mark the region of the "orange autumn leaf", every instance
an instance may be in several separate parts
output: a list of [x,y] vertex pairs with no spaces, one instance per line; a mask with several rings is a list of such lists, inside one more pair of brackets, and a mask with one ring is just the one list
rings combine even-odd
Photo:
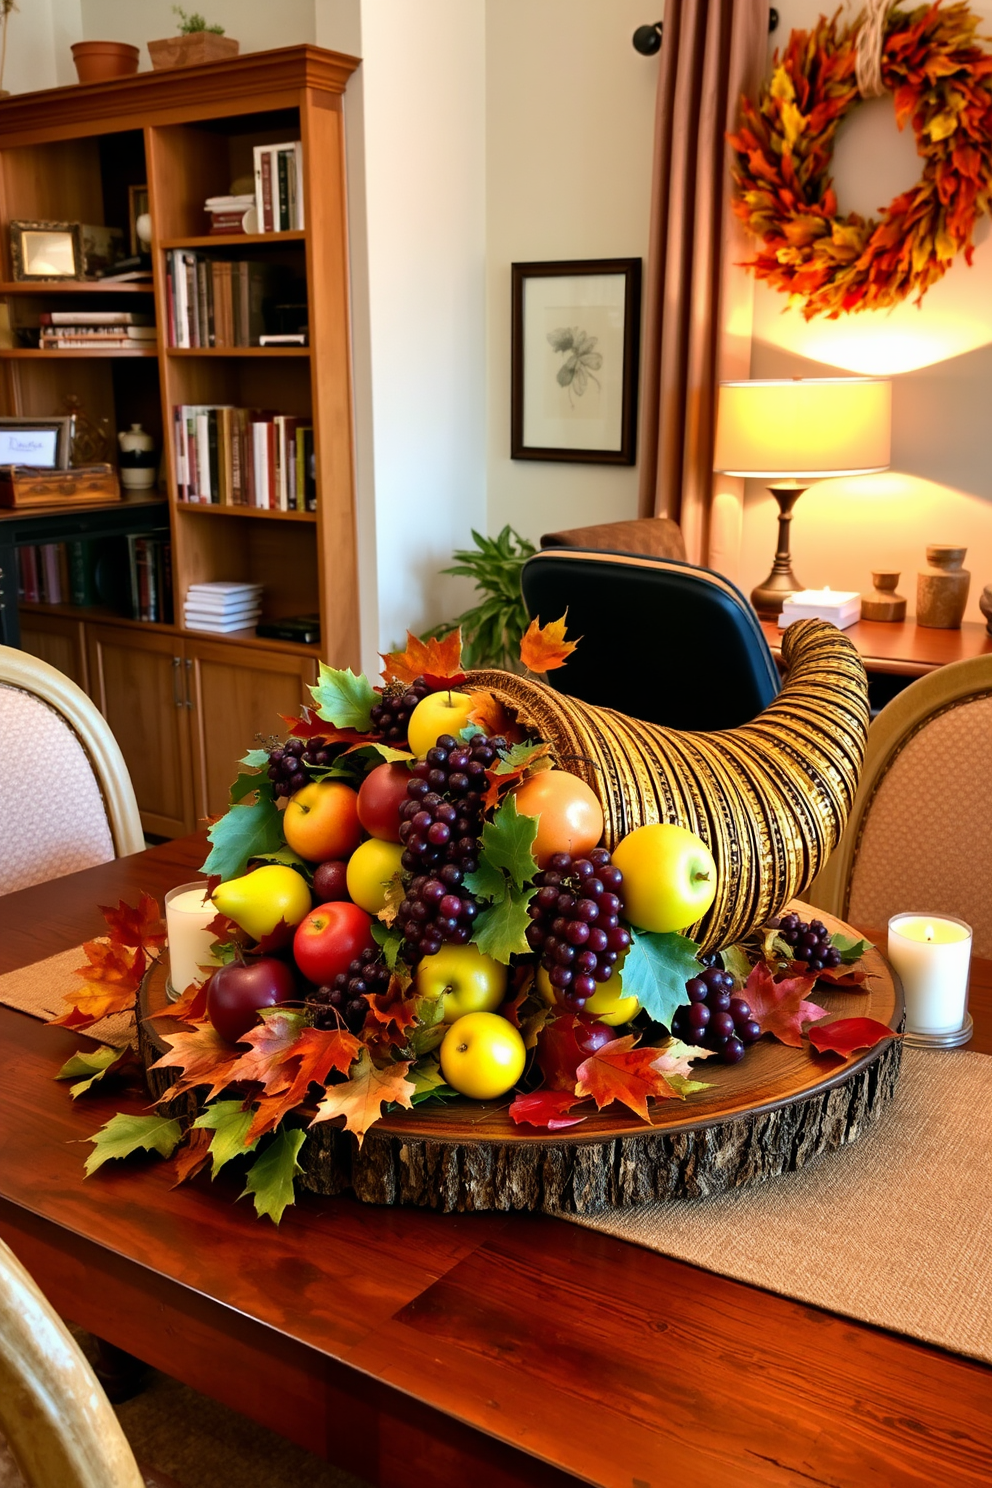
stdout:
[[210,1150],[212,1139],[212,1132],[203,1128],[194,1127],[189,1130],[187,1143],[180,1147],[170,1162],[176,1178],[170,1187],[176,1187],[194,1176],[210,1161]]
[[404,1078],[411,1066],[409,1060],[392,1064],[381,1070],[374,1065],[367,1050],[363,1048],[350,1077],[345,1083],[331,1087],[319,1104],[311,1125],[340,1117],[344,1117],[344,1128],[356,1135],[360,1147],[368,1129],[381,1117],[383,1104],[392,1103],[411,1109],[416,1086]]
[[542,673],[562,667],[579,643],[565,640],[567,612],[559,619],[540,628],[538,619],[532,621],[521,641],[520,660],[527,669],[534,673]]
[[83,949],[87,956],[87,964],[75,971],[84,980],[81,987],[65,995],[67,1011],[51,1021],[56,1025],[81,1030],[109,1015],[131,1010],[146,966],[145,954],[141,949],[115,945],[107,940],[85,942]]
[[489,692],[478,690],[469,693],[472,705],[469,715],[469,722],[477,724],[489,737],[504,736],[510,744],[522,741],[525,736],[525,731],[501,704]]
[[148,950],[152,947],[160,947],[165,943],[166,927],[160,913],[157,899],[142,891],[137,909],[120,900],[116,908],[109,906],[100,906],[101,912],[109,928],[111,940],[114,944]]
[[483,797],[484,809],[495,809],[499,802],[500,795],[521,782],[530,775],[553,767],[552,746],[547,743],[527,744],[521,743],[511,747],[498,761],[496,765],[486,771],[488,785]]
[[210,1086],[206,1099],[211,1099],[230,1083],[230,1071],[239,1060],[239,1049],[222,1038],[210,1023],[204,1022],[194,1026],[193,1031],[164,1036],[164,1042],[169,1045],[169,1052],[158,1060],[150,1069],[176,1068],[181,1070],[181,1076],[160,1099],[166,1100],[201,1085]]
[[410,684],[422,676],[439,691],[445,685],[455,686],[465,679],[461,659],[461,630],[459,628],[442,640],[433,637],[426,643],[407,631],[407,648],[401,652],[382,654],[384,666],[382,675],[387,682],[394,681]]
[[264,1026],[250,1031],[242,1041],[252,1046],[230,1071],[229,1082],[254,1081],[262,1083],[263,1091],[246,1136],[248,1143],[275,1127],[286,1113],[303,1103],[312,1084],[324,1085],[331,1071],[347,1075],[361,1047],[359,1040],[343,1029],[321,1030],[311,1027],[300,1027],[299,1015],[275,1011],[262,1014]]
[[109,984],[128,985],[135,991],[144,970],[144,958],[138,949],[115,945],[106,939],[86,942],[83,947],[88,963],[74,972],[90,983],[104,982]]
[[675,1098],[677,1093],[669,1083],[663,1070],[658,1068],[659,1050],[652,1048],[635,1048],[635,1035],[629,1035],[606,1044],[577,1067],[575,1094],[580,1099],[590,1097],[594,1099],[598,1108],[602,1109],[614,1101],[620,1101],[645,1121],[651,1120],[646,1101],[651,1098]]
[[169,1003],[163,1008],[147,1015],[146,1021],[162,1018],[169,1018],[188,1023],[199,1023],[206,1019],[206,981],[202,984],[192,983],[174,1003]]

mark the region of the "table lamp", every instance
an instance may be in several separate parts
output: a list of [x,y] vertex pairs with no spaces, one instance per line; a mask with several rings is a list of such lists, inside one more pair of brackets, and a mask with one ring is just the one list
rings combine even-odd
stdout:
[[775,619],[788,596],[804,588],[791,569],[790,530],[793,506],[813,479],[872,473],[888,468],[890,458],[891,382],[873,378],[802,379],[798,378],[724,382],[720,383],[714,469],[728,475],[766,478],[779,507],[777,547],[770,575],[752,591],[751,600],[760,617]]

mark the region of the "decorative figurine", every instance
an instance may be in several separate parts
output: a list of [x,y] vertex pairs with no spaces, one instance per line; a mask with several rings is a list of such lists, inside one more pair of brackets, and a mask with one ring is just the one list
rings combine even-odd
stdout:
[[906,599],[895,592],[901,572],[888,570],[872,571],[874,590],[870,595],[862,598],[861,619],[888,622],[900,622],[905,620],[907,604]]
[[967,551],[965,547],[946,545],[929,545],[926,551],[928,569],[918,574],[916,623],[927,628],[953,629],[960,628],[967,602],[971,576],[962,566]]

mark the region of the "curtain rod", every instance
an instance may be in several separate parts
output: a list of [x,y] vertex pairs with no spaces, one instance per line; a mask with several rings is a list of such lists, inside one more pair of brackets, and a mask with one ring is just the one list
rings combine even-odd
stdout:
[[[635,49],[641,54],[647,56],[654,55],[660,50],[662,42],[663,22],[639,26],[633,34],[632,42]],[[777,29],[779,22],[779,14],[776,8],[772,7],[769,12],[769,34]]]

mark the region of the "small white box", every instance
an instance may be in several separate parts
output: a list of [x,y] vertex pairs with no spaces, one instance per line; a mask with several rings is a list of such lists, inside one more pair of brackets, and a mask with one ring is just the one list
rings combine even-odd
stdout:
[[861,617],[861,595],[857,592],[833,591],[828,588],[821,591],[806,590],[794,593],[785,601],[778,620],[778,628],[783,629],[794,621],[802,619],[822,619],[843,630],[856,623]]

